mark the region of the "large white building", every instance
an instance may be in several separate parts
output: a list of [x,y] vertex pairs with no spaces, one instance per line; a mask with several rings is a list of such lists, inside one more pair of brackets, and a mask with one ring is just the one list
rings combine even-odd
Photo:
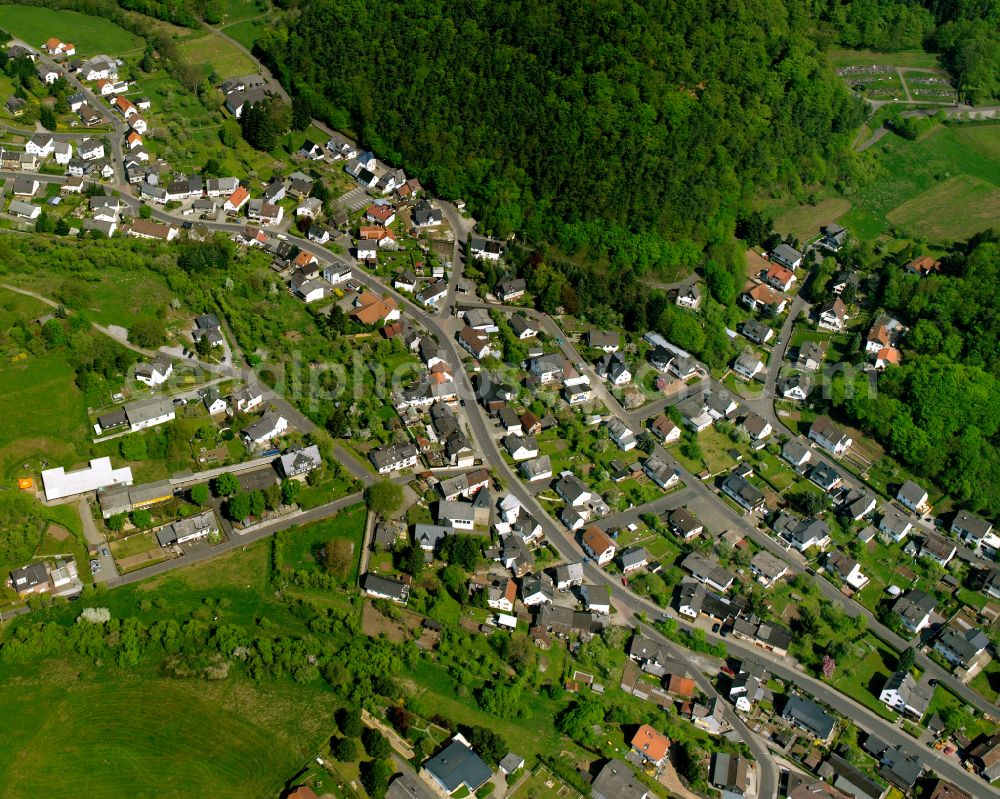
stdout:
[[91,460],[88,467],[67,473],[63,467],[44,470],[41,475],[47,501],[50,501],[85,493],[109,486],[120,485],[131,485],[133,480],[131,469],[127,467],[116,469],[112,468],[110,457],[103,457]]
[[155,398],[146,400],[137,401],[126,404],[123,408],[132,432],[156,426],[175,419],[175,408],[169,400],[161,398]]

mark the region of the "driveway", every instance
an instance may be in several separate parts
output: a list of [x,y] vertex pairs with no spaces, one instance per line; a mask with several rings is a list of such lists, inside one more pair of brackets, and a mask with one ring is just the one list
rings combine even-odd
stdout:
[[[114,559],[111,555],[106,537],[99,532],[91,511],[91,507],[85,498],[81,496],[77,501],[77,508],[81,521],[83,532],[89,548],[93,549],[97,553],[92,557],[99,562],[101,569],[94,577],[95,582],[105,583],[117,579],[119,575]],[[78,569],[89,568],[89,564],[78,564]],[[106,549],[109,555],[102,554]]]

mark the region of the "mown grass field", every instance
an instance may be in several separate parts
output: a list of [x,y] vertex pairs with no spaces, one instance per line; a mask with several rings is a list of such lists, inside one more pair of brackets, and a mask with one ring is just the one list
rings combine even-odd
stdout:
[[357,579],[357,564],[360,554],[367,513],[365,505],[359,504],[344,510],[332,517],[301,528],[290,530],[282,550],[282,564],[296,570],[316,568],[317,564],[316,552],[329,540],[339,538],[347,538],[352,542],[354,549],[355,565],[348,578],[353,581]]
[[1000,198],[1000,125],[938,125],[913,142],[887,135],[870,150],[878,158],[881,174],[853,197],[854,207],[839,221],[862,237],[875,237],[892,225],[897,225],[905,235],[927,237],[933,242],[962,238],[987,226],[996,219]]
[[242,44],[249,49],[252,50],[254,44],[268,25],[266,18],[260,19],[251,19],[229,25],[224,28],[224,33]]
[[894,225],[936,242],[951,238],[963,238],[993,226],[1000,217],[1000,188],[970,175],[961,175],[949,179],[925,191],[891,211],[885,218]]
[[42,794],[92,799],[127,796],[186,797],[201,795],[225,797],[277,796],[287,776],[296,772],[323,740],[337,702],[323,687],[276,683],[255,684],[238,678],[221,682],[171,679],[112,668],[95,668],[85,660],[72,658],[64,661],[43,661],[38,669],[5,669],[0,682],[0,715],[18,721],[0,751],[0,782],[7,796]]
[[3,409],[0,419],[0,465],[6,486],[18,476],[25,476],[24,464],[28,464],[28,472],[37,474],[41,460],[47,460],[50,466],[60,465],[71,466],[86,458],[88,447],[86,435],[89,428],[82,396],[75,384],[75,375],[61,353],[46,353],[0,366],[0,405]]
[[60,10],[24,5],[2,5],[0,9],[0,27],[36,48],[53,36],[76,45],[78,57],[105,53],[117,57],[125,53],[141,51],[143,44],[142,40],[111,22],[97,17],[66,10]]
[[857,50],[838,48],[831,48],[827,54],[829,62],[836,68],[857,65],[887,65],[904,67],[939,68],[939,63],[936,55],[922,50],[906,50],[891,52],[886,52],[867,50]]
[[851,204],[847,199],[830,197],[822,200],[816,205],[802,205],[794,207],[777,216],[774,221],[774,229],[781,234],[790,234],[801,240],[806,240],[818,234],[821,226],[831,223],[837,220],[851,208]]
[[257,72],[257,67],[253,60],[229,42],[213,33],[180,42],[178,47],[182,55],[189,63],[203,66],[206,76],[214,70],[222,79]]

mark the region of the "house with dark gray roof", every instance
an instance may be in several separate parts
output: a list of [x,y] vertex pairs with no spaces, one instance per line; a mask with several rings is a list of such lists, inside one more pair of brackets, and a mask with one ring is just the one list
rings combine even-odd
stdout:
[[829,740],[836,725],[836,719],[815,702],[792,694],[788,698],[781,714],[783,718],[813,735],[819,740],[825,742]]
[[362,577],[362,588],[369,595],[378,598],[388,599],[404,605],[407,603],[409,594],[409,583],[368,573]]
[[930,623],[930,616],[936,605],[934,598],[921,590],[914,589],[897,599],[893,606],[893,612],[897,614],[905,628],[914,635],[918,633]]
[[473,793],[493,776],[493,772],[473,750],[466,739],[459,734],[454,737],[448,745],[437,754],[425,761],[423,769],[446,794],[454,793],[464,786],[468,791]]
[[990,645],[990,641],[986,634],[977,628],[973,627],[962,628],[953,622],[945,626],[934,645],[934,649],[943,656],[953,665],[961,669],[969,669],[983,654]]
[[609,761],[600,771],[591,786],[591,799],[647,799],[651,794],[639,780],[626,762],[616,758]]

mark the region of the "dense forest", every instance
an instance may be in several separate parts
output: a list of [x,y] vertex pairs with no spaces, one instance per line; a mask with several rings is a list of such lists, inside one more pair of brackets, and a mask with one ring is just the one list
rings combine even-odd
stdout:
[[995,517],[1000,516],[1000,342],[1000,236],[986,232],[942,259],[942,274],[921,279],[905,273],[897,264],[886,264],[881,287],[881,306],[911,327],[904,341],[904,363],[880,373],[875,394],[868,391],[866,376],[850,391],[841,383],[835,383],[832,400],[847,417],[884,444],[892,454],[916,473],[932,479],[959,503]]
[[883,50],[917,49],[924,48],[941,54],[942,59],[956,77],[959,89],[968,101],[980,104],[1000,95],[1000,43],[996,34],[1000,27],[1000,2],[996,0],[850,0],[826,0],[825,7],[819,10],[818,16],[828,36],[847,47]]
[[481,0],[393,0],[375,5],[359,0],[317,0],[302,5],[300,15],[266,32],[258,45],[298,102],[337,127],[354,131],[384,159],[415,173],[441,196],[464,197],[492,233],[554,243],[567,254],[588,253],[596,261],[625,247],[639,269],[674,265],[686,240],[710,243],[731,235],[735,215],[760,185],[797,186],[830,178],[862,113],[813,44],[813,24],[797,0],[753,0],[739,6],[698,0],[605,0],[583,4],[561,0],[497,4]]

